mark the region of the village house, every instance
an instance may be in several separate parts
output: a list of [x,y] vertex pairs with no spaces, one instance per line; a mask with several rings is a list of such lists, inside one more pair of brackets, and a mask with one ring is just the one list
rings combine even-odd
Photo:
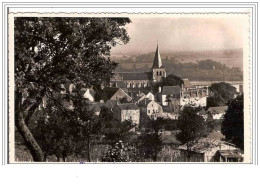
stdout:
[[150,92],[146,93],[148,94],[143,94],[141,98],[137,101],[138,103],[142,101],[144,99],[148,99],[152,101],[156,100],[155,99],[155,96]]
[[113,108],[112,111],[114,115],[114,118],[121,122],[125,121],[126,120],[130,120],[135,124],[138,126],[140,122],[140,109],[135,104],[131,103],[124,103],[120,104],[116,104]]
[[199,142],[192,147],[191,151],[187,151],[185,145],[180,146],[179,148],[181,153],[181,157],[180,161],[188,161],[188,153],[186,152],[189,152],[190,158],[190,162],[239,162],[243,160],[243,157],[241,151],[236,147],[232,144],[224,141],[218,140],[213,140],[206,138],[199,140]]
[[215,155],[214,158],[214,162],[243,162],[243,157],[241,153],[241,151],[237,150],[218,150]]
[[207,111],[208,114],[211,118],[212,116],[212,119],[221,119],[224,115],[226,112],[228,108],[228,106],[221,106],[217,107],[209,107]]
[[157,95],[158,102],[159,101],[162,105],[163,106],[170,106],[174,108],[174,110],[178,110],[178,109],[180,105],[180,94],[181,88],[178,86],[163,86],[161,92],[161,87],[159,87],[159,91]]
[[160,114],[161,112],[162,114],[162,106],[156,102],[152,100],[149,99],[149,98],[145,98],[139,102],[138,105],[138,106],[141,110],[141,112],[147,115],[152,119],[157,119],[157,118]]
[[95,115],[99,115],[102,108],[103,107],[107,106],[104,104],[106,103],[100,102],[96,102],[89,104],[89,109],[94,111]]
[[177,120],[179,116],[179,112],[174,110],[174,108],[169,106],[166,106],[162,107],[162,112],[158,114],[158,118],[159,117],[166,119],[170,119]]
[[108,100],[105,102],[105,106],[111,110],[111,112],[114,107],[119,101],[117,100]]
[[120,88],[112,87],[105,87],[102,91],[101,99],[105,101],[106,102],[108,100],[120,100],[124,98],[126,98],[126,99],[129,103],[132,99],[127,93]]
[[82,88],[81,91],[83,95],[83,98],[87,99],[88,101],[93,102],[95,101],[95,96],[94,98],[95,94],[95,91],[91,89],[87,88]]

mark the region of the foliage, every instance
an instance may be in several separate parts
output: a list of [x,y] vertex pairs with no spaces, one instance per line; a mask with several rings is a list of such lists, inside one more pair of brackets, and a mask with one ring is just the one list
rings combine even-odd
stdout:
[[224,116],[224,119],[223,119],[221,131],[224,136],[225,134],[226,139],[230,141],[240,148],[243,149],[244,149],[244,103],[243,99],[244,97],[245,96],[241,95],[239,96],[229,103],[227,111]]
[[135,162],[139,161],[139,158],[138,153],[136,149],[136,147],[128,145],[123,145],[125,144],[121,141],[120,141],[115,144],[116,145],[110,146],[109,145],[106,151],[103,155],[102,158],[102,162]]
[[161,123],[161,118],[156,119],[158,120],[151,120],[144,132],[143,131],[138,140],[138,144],[137,148],[139,153],[139,157],[143,160],[144,159],[152,159],[153,161],[157,161],[158,155],[162,148],[162,138],[161,134],[162,130]]
[[207,101],[207,107],[214,107],[227,105],[227,103],[233,99],[235,94],[237,93],[236,90],[237,89],[228,83],[224,82],[219,82],[221,83],[215,83],[210,86],[209,89],[213,95],[214,96],[209,97]]
[[157,93],[158,92],[158,88],[160,87],[167,86],[179,86],[181,87],[184,82],[183,81],[181,78],[172,74],[169,75],[165,78],[164,76],[160,82],[153,83],[152,85],[152,89],[153,93]]
[[192,146],[196,144],[199,139],[202,138],[205,134],[205,129],[206,125],[204,120],[202,116],[197,115],[197,113],[194,108],[190,107],[184,107],[183,111],[181,112],[179,117],[178,120],[177,125],[180,131],[176,136],[177,140],[179,140],[181,143],[186,145],[187,153],[188,153],[187,157],[189,158],[190,157],[189,153],[191,150]]
[[15,82],[16,86],[15,93],[16,98],[15,103],[16,112],[15,121],[16,127],[23,138],[35,161],[43,161],[43,155],[41,149],[28,128],[28,121],[41,103],[43,97],[45,96],[49,99],[53,99],[53,92],[57,92],[61,91],[61,84],[65,84],[69,81],[71,83],[76,84],[80,83],[87,87],[91,86],[100,85],[103,81],[107,81],[113,75],[111,74],[118,64],[110,60],[110,48],[121,42],[126,43],[130,40],[124,26],[131,21],[127,18],[85,18],[81,17],[77,18],[48,17],[17,17],[14,22],[15,64]]
[[42,110],[36,112],[31,119],[30,123],[31,130],[37,142],[40,146],[44,154],[44,161],[48,157],[46,156],[55,155],[59,161],[60,158],[63,158],[64,163],[66,158],[66,157],[74,152],[75,147],[74,147],[72,131],[73,130],[71,122],[70,117],[67,112],[63,111],[57,107],[49,103],[46,109],[42,108]]

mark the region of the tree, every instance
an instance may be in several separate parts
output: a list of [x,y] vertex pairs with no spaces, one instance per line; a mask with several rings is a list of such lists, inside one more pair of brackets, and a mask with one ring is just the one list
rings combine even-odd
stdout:
[[152,85],[152,89],[153,93],[159,92],[158,91],[158,87],[169,86],[179,86],[181,87],[184,82],[183,81],[181,78],[172,74],[170,75],[166,76],[168,77],[163,77],[161,81],[159,82],[153,83]]
[[224,137],[229,141],[233,143],[237,146],[243,150],[244,148],[244,106],[243,95],[237,96],[234,100],[229,103],[228,108],[224,116],[221,129],[222,134],[226,136]]
[[185,144],[187,152],[187,157],[189,161],[191,156],[190,154],[192,150],[192,146],[196,144],[198,140],[202,138],[204,136],[205,132],[205,122],[202,116],[197,115],[197,113],[194,108],[190,107],[184,107],[183,111],[181,112],[179,117],[178,120],[177,125],[180,131],[176,136],[177,140],[178,140],[183,144]]
[[73,84],[82,83],[87,87],[98,85],[112,77],[112,73],[118,64],[110,60],[110,48],[121,42],[126,43],[130,40],[124,27],[131,21],[127,18],[91,18],[37,17],[17,17],[14,22],[15,66],[15,125],[23,138],[26,145],[30,151],[34,161],[43,161],[43,154],[42,150],[29,129],[28,122],[31,117],[41,103],[44,96],[53,99],[53,92],[60,92],[61,84],[65,84],[68,80]]
[[73,103],[73,109],[70,113],[70,121],[72,128],[73,126],[73,130],[71,133],[74,139],[74,141],[76,145],[75,149],[75,154],[82,155],[80,156],[86,157],[86,158],[89,163],[91,160],[90,151],[91,153],[91,144],[93,144],[94,140],[98,138],[99,135],[101,135],[101,127],[98,118],[94,113],[94,111],[89,109],[89,104],[86,100],[82,99],[82,98],[81,94],[77,93],[81,89],[80,85],[76,90],[74,94],[69,98]]
[[68,111],[64,108],[64,110],[55,105],[50,102],[49,101],[47,107],[35,112],[31,118],[29,122],[29,126],[32,133],[35,139],[39,145],[44,155],[44,160],[45,162],[48,156],[55,155],[58,162],[62,158],[65,163],[66,157],[74,152],[75,146],[74,141],[74,137],[72,131],[74,128],[73,124],[70,118],[71,116]]
[[227,105],[227,103],[233,99],[235,94],[237,93],[236,90],[237,89],[228,83],[224,82],[219,82],[221,83],[215,83],[210,86],[209,89],[213,95],[214,96],[209,97],[207,101],[207,107],[214,107]]
[[150,121],[147,125],[145,130],[141,135],[139,138],[139,142],[138,147],[139,156],[142,160],[145,159],[152,159],[153,161],[157,161],[158,155],[162,148],[162,138],[161,134],[162,130],[161,121],[164,119],[160,118],[156,119],[158,120],[150,120]]

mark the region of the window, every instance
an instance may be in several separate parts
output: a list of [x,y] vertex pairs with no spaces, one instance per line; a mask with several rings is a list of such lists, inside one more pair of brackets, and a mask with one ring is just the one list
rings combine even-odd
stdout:
[[150,112],[150,110],[148,110],[148,115]]
[[157,70],[157,75],[158,77],[159,73]]
[[162,76],[162,71],[160,71],[160,76]]
[[132,120],[132,116],[130,116],[130,120]]

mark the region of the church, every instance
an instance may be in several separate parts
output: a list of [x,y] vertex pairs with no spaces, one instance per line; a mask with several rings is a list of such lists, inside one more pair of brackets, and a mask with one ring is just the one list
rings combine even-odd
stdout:
[[110,87],[116,87],[124,89],[125,88],[145,88],[150,87],[152,82],[157,82],[161,81],[162,77],[166,77],[166,71],[162,63],[158,45],[157,45],[152,68],[150,72],[121,72],[115,73],[114,77],[110,80]]

